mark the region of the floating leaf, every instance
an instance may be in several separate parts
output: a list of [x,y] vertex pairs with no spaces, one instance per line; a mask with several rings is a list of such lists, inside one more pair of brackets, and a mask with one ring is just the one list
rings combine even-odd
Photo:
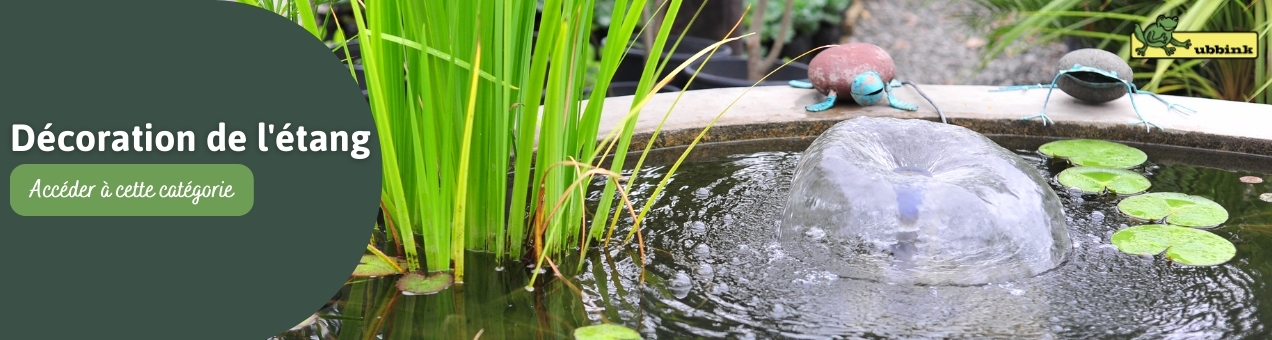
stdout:
[[[395,268],[382,259],[374,255],[369,254],[363,255],[358,265],[351,276],[360,277],[373,277],[386,276],[400,274]],[[406,267],[406,262],[399,258],[391,258],[399,263],[399,267]]]
[[1112,168],[1084,166],[1079,166],[1066,169],[1058,174],[1057,179],[1064,186],[1078,189],[1090,193],[1101,193],[1106,189],[1118,194],[1133,194],[1142,192],[1148,189],[1151,185],[1150,181],[1142,175],[1128,170]]
[[1141,219],[1153,221],[1159,221],[1165,218],[1165,223],[1173,225],[1191,227],[1209,227],[1216,226],[1226,221],[1229,216],[1227,211],[1221,205],[1204,197],[1179,193],[1162,192],[1164,193],[1151,193],[1127,198],[1118,203],[1118,209],[1125,214]]
[[577,328],[574,332],[575,339],[580,340],[637,340],[642,339],[638,332],[623,326],[612,324],[598,324]]
[[1114,232],[1110,242],[1123,252],[1130,254],[1143,255],[1156,255],[1165,252],[1166,258],[1180,264],[1199,266],[1208,266],[1221,264],[1230,260],[1235,256],[1236,250],[1234,245],[1229,241],[1208,231],[1184,227],[1156,224],[1131,227]]
[[448,272],[438,272],[427,274],[417,272],[413,272],[405,275],[398,280],[397,285],[404,295],[428,295],[437,293],[450,287],[453,283],[453,278]]
[[1272,193],[1262,193],[1264,194],[1260,194],[1259,199],[1266,202],[1272,202]]
[[1262,181],[1264,180],[1260,177],[1254,176],[1244,176],[1239,178],[1240,182],[1251,184],[1256,184],[1264,182]]
[[1100,140],[1080,139],[1049,142],[1039,147],[1039,151],[1047,156],[1066,159],[1075,165],[1127,169],[1144,163],[1147,159],[1147,155],[1140,150],[1123,144]]

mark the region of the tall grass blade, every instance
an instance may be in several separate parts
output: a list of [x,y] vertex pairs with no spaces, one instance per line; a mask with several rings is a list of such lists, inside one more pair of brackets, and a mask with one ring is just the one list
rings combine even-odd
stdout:
[[362,58],[366,74],[369,99],[382,151],[383,185],[383,199],[391,209],[402,241],[409,271],[418,271],[421,267],[416,250],[412,220],[405,194],[405,190],[398,161],[399,155],[396,145],[398,133],[390,105],[393,91],[383,89],[388,86],[382,77],[381,64],[384,60],[382,54],[381,42],[368,36],[369,28],[367,21],[384,22],[379,18],[387,16],[378,6],[366,9],[368,18],[364,18],[361,10],[353,11],[356,23],[359,28],[360,42],[363,48]]
[[[1047,15],[1037,15],[1035,16],[1024,16],[1024,19],[1002,32],[995,32],[992,38],[993,43],[986,46],[985,54],[986,58],[978,65],[978,70],[983,69],[987,66],[990,58],[995,58],[1006,50],[1010,44],[1020,40],[1021,36],[1030,33],[1038,27],[1041,27],[1052,18]],[[1073,8],[1081,0],[1058,0],[1049,2],[1037,11],[1041,13],[1057,12],[1063,9]]]
[[[672,25],[675,20],[675,14],[679,11],[681,0],[670,0],[669,7],[658,31],[654,38],[654,42],[646,55],[650,57],[646,60],[645,67],[638,85],[632,108],[638,111],[637,105],[643,105],[644,99],[649,96],[649,91],[652,87],[651,81],[654,77],[657,66]],[[624,125],[620,130],[620,136],[615,149],[606,151],[614,155],[612,163],[619,167],[625,164],[626,155],[633,136],[636,120],[631,118],[623,121]],[[593,219],[593,229],[601,227],[603,222],[608,220],[609,204],[613,199],[614,190],[613,183],[607,182],[603,190],[597,214]],[[633,13],[629,13],[629,18],[625,19],[624,25],[629,23],[625,20],[635,20]],[[638,4],[644,1],[637,1]]]
[[[640,17],[640,9],[644,8],[647,3],[643,0],[635,0],[629,5],[626,0],[616,0],[615,11],[607,39],[610,43],[606,44],[603,53],[602,74],[612,75],[630,47],[627,47],[627,42],[631,40],[631,35]],[[613,199],[614,189],[611,184],[607,183],[602,193],[591,228],[592,231],[590,235],[594,238],[599,237],[609,213]],[[601,106],[593,104],[604,100],[595,92],[588,108],[589,117],[594,116],[599,116]],[[585,154],[590,155],[588,159],[594,159],[595,149],[592,143],[588,141],[589,145],[584,147]],[[599,81],[607,86],[609,81],[608,77],[603,77]],[[625,9],[625,15],[618,15],[618,9]],[[590,140],[595,141],[595,132]],[[646,55],[652,56],[657,54],[646,53]],[[644,72],[641,79],[645,79]],[[600,125],[597,119],[596,125]]]
[[1254,16],[1255,29],[1258,34],[1259,44],[1256,48],[1260,49],[1258,56],[1255,61],[1254,83],[1260,87],[1249,95],[1246,101],[1252,101],[1267,104],[1272,104],[1272,92],[1266,92],[1267,88],[1272,84],[1272,59],[1269,55],[1272,51],[1272,34],[1268,34],[1272,29],[1272,6],[1268,5],[1267,1],[1258,1],[1253,4],[1252,12]]
[[[456,173],[458,177],[457,183],[468,183],[469,169],[469,162],[471,158],[471,150],[473,142],[473,128],[478,94],[479,68],[481,56],[480,36],[473,57],[474,63],[468,102],[460,155],[459,168]],[[458,185],[455,203],[455,212],[452,216],[461,217],[455,220],[454,227],[454,235],[452,239],[452,247],[455,272],[455,283],[462,283],[464,271],[463,263],[465,244],[464,246],[465,220],[462,216],[466,216],[468,185]],[[476,24],[480,28],[480,20]]]

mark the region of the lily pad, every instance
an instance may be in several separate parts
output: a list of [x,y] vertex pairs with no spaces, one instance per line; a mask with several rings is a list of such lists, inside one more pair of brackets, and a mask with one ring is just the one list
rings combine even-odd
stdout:
[[1151,182],[1142,175],[1125,169],[1085,166],[1079,166],[1066,169],[1058,174],[1057,179],[1064,186],[1081,190],[1090,193],[1102,193],[1106,188],[1110,191],[1119,194],[1134,194],[1142,192],[1150,188]]
[[1163,193],[1151,193],[1127,198],[1118,203],[1118,210],[1130,216],[1151,221],[1160,221],[1164,218],[1167,224],[1189,227],[1214,227],[1228,220],[1229,214],[1220,204],[1204,197],[1179,193],[1161,192]]
[[1051,157],[1063,158],[1078,166],[1090,166],[1125,169],[1137,166],[1147,161],[1147,155],[1140,150],[1123,144],[1101,140],[1083,139],[1073,139],[1050,142],[1039,147],[1039,152]]
[[428,295],[437,293],[450,287],[453,283],[453,278],[448,272],[438,272],[427,274],[417,272],[413,272],[405,275],[397,281],[397,286],[404,295]]
[[[360,277],[376,277],[400,274],[395,268],[382,259],[374,255],[363,255],[358,265],[351,276]],[[406,267],[407,265],[405,261],[399,258],[391,258],[401,267]]]
[[598,324],[577,328],[574,332],[574,336],[576,340],[639,340],[643,338],[635,331],[629,328],[623,326],[612,324]]
[[1131,227],[1114,232],[1110,242],[1123,252],[1130,254],[1143,255],[1155,255],[1165,253],[1166,258],[1180,264],[1196,266],[1210,266],[1224,263],[1232,259],[1236,253],[1236,248],[1231,242],[1208,231],[1184,227],[1156,224]]

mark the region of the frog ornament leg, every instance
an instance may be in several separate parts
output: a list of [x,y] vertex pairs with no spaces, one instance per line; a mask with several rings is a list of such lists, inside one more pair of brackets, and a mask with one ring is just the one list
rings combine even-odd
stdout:
[[[1041,114],[1021,118],[1021,120],[1029,120],[1035,118],[1042,118],[1044,127],[1047,123],[1055,124],[1046,114],[1046,107],[1060,77],[1067,76],[1089,87],[1098,88],[1108,88],[1125,86],[1128,92],[1133,109],[1140,120],[1129,124],[1134,125],[1145,124],[1146,130],[1151,131],[1151,127],[1156,127],[1160,130],[1164,130],[1160,126],[1143,118],[1134,99],[1134,94],[1144,94],[1149,95],[1166,105],[1168,111],[1175,110],[1184,115],[1197,112],[1182,105],[1170,103],[1156,94],[1148,91],[1141,91],[1132,83],[1118,78],[1117,73],[1103,70],[1078,64],[1074,64],[1070,69],[1058,72],[1051,83],[1047,85],[1038,84],[1032,85],[1012,86],[991,90],[991,92],[997,92],[1015,90],[1026,90],[1036,88],[1047,88],[1048,92],[1042,110]],[[1093,73],[1114,81],[1104,82],[1089,82],[1080,80],[1068,74],[1077,72]]]
[[[857,104],[865,106],[877,105],[881,99],[886,98],[890,106],[897,109],[908,111],[918,111],[918,106],[899,99],[891,89],[908,84],[918,90],[917,86],[908,82],[901,82],[895,79],[885,86],[880,75],[872,71],[868,71],[856,76],[851,86],[851,91],[850,95]],[[805,107],[806,111],[813,112],[819,112],[831,109],[838,98],[838,94],[832,88],[827,95],[826,100]],[[806,80],[793,80],[788,83],[793,87],[809,89],[813,89],[814,85]],[[938,113],[943,123],[947,121],[938,107]],[[931,101],[925,94],[919,91],[920,95]]]
[[[889,86],[885,86],[880,75],[872,70],[856,76],[851,86],[851,96],[855,102],[863,106],[869,106],[876,105],[886,96],[890,106],[899,109],[909,111],[917,111],[917,106],[900,100],[892,93],[891,88],[901,86],[895,79]],[[818,112],[830,109],[834,104],[838,97],[834,89],[831,89],[825,101],[806,106],[806,110],[812,112]],[[811,89],[815,86],[810,82],[804,81],[791,81],[790,84],[795,87]]]

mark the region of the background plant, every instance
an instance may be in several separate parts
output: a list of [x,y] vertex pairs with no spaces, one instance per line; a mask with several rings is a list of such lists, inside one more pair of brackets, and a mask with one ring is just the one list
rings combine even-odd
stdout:
[[[766,3],[763,23],[757,32],[762,41],[781,41],[788,44],[796,35],[805,34],[815,34],[824,24],[835,25],[841,24],[844,18],[844,13],[851,4],[853,0],[791,0],[790,28],[778,38],[781,30],[781,22],[786,10],[786,1],[745,0],[745,4],[751,6],[758,6],[760,2]],[[752,17],[747,17],[743,24],[750,24]]]
[[[746,5],[754,10],[753,15],[743,17],[744,23],[748,25],[749,31],[760,33],[745,42],[748,65],[748,80],[755,81],[765,76],[770,70],[781,54],[783,47],[796,36],[802,34],[814,34],[825,24],[838,25],[842,22],[845,10],[852,4],[852,0],[790,0],[780,1],[758,0],[745,0]],[[772,46],[764,46],[764,42],[769,42]]]
[[[784,45],[788,39],[773,39],[773,45],[768,48],[767,53],[763,52],[761,44],[763,40],[762,36],[754,36],[746,41],[746,52],[748,63],[748,80],[757,81],[777,59]],[[744,20],[749,21],[750,32],[764,32],[764,19],[769,17],[769,0],[753,0],[757,2],[752,7],[756,10],[749,18],[744,15]],[[795,0],[786,0],[780,14],[778,25],[773,37],[786,37],[791,26],[793,8]]]
[[[1062,0],[1052,1],[1025,0],[976,0],[981,5],[991,10],[991,16],[971,20],[974,25],[995,27],[982,56],[982,68],[1001,53],[1011,52],[1068,37],[1071,46],[1100,48],[1115,53],[1127,60],[1135,71],[1136,84],[1142,89],[1155,92],[1259,103],[1272,103],[1272,95],[1266,90],[1272,82],[1272,60],[1268,56],[1272,43],[1269,31],[1272,7],[1262,0],[1240,1],[1231,0],[1163,1]],[[1179,15],[1181,21],[1176,31],[1253,31],[1259,33],[1258,59],[1201,59],[1189,60],[1159,59],[1130,59],[1130,37],[1135,25],[1148,25],[1155,21],[1158,15]],[[1036,35],[1041,38],[1013,47],[1015,42]]]

